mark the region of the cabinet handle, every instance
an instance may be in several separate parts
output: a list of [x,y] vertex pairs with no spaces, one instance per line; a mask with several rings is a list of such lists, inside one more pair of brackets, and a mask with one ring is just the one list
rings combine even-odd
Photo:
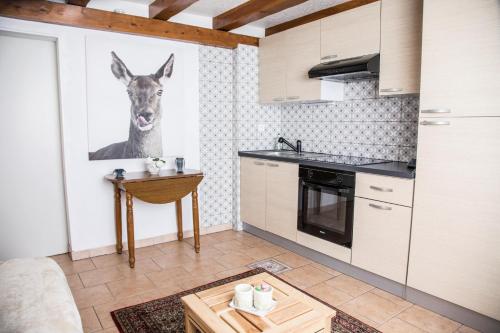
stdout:
[[272,163],[268,163],[266,164],[270,167],[279,167],[279,164]]
[[444,108],[440,109],[425,109],[420,111],[421,113],[432,114],[438,114],[447,113],[451,113],[451,110],[449,109]]
[[379,92],[400,92],[404,89],[400,88],[384,88],[379,90],[381,91]]
[[393,189],[391,188],[387,188],[381,187],[370,185],[369,188],[377,191],[384,192],[393,192]]
[[300,96],[289,96],[288,95],[287,100],[295,100],[300,99]]
[[328,60],[337,58],[339,56],[335,54],[331,54],[333,55],[329,55],[322,57],[321,57],[320,61]]
[[450,125],[450,122],[448,121],[430,121],[424,120],[426,121],[421,121],[420,124],[426,126],[446,125]]
[[369,206],[376,209],[389,211],[392,210],[392,207],[387,206],[383,206],[370,203],[369,202]]
[[260,166],[266,164],[263,162],[254,161],[254,164]]
[[274,98],[271,100],[277,102],[284,101],[284,98],[280,97],[275,97],[277,98]]

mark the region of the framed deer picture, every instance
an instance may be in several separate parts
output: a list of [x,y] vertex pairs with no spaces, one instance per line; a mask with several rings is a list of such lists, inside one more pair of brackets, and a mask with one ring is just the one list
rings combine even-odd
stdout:
[[184,96],[183,85],[185,84],[183,75],[182,50],[168,41],[149,43],[142,41],[138,42],[134,38],[122,39],[106,39],[96,36],[86,37],[88,131],[89,145],[89,160],[129,159],[164,156],[166,152],[165,144],[167,144],[164,133],[170,128],[181,125],[174,122],[179,122],[179,115],[172,114],[183,110]]

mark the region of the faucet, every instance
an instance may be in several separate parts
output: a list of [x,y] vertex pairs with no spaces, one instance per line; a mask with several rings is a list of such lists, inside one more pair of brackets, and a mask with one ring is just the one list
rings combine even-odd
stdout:
[[296,142],[296,146],[295,146],[288,141],[282,137],[279,137],[278,140],[279,143],[283,143],[290,147],[291,149],[299,154],[303,153],[302,152],[302,144],[301,140],[297,140]]

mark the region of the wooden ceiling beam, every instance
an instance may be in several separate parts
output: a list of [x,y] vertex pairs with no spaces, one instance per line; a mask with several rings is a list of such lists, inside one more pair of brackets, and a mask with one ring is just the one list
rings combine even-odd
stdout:
[[352,0],[347,2],[306,15],[302,17],[273,26],[266,29],[265,34],[267,36],[298,26],[318,20],[338,13],[359,7],[368,4],[378,1],[379,0]]
[[71,5],[81,6],[82,7],[86,7],[90,0],[68,0],[67,3]]
[[155,0],[149,7],[149,17],[162,20],[168,20],[173,16],[181,12],[188,7],[199,0]]
[[227,48],[234,48],[239,44],[258,46],[258,38],[182,24],[112,12],[39,0],[0,0],[0,16],[18,19],[41,22],[83,28],[125,33],[144,36],[176,40]]
[[281,11],[308,1],[306,0],[250,0],[242,4],[213,18],[213,28],[218,30],[229,31]]

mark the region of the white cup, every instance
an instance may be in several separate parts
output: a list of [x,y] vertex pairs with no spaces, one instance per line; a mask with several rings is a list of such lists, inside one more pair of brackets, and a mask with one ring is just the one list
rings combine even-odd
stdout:
[[254,307],[258,310],[266,310],[270,308],[272,304],[273,299],[272,297],[273,293],[273,289],[272,286],[268,286],[271,287],[266,291],[254,289]]
[[239,284],[235,287],[234,291],[235,290],[234,302],[237,307],[244,308],[251,308],[253,304],[253,289],[252,285],[248,284]]

